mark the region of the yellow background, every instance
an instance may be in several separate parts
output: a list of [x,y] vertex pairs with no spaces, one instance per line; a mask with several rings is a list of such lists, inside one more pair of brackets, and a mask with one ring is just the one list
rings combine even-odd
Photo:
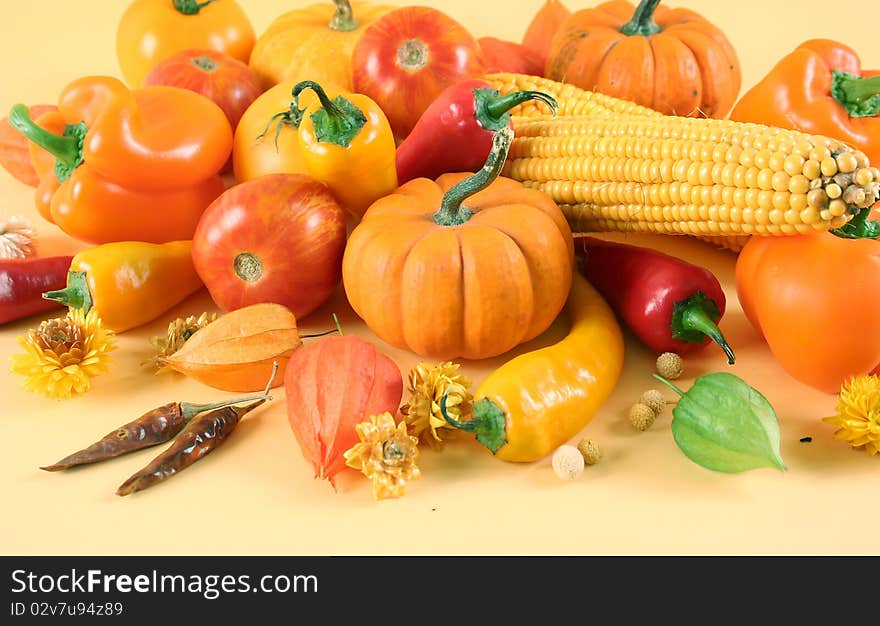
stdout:
[[[626,421],[625,411],[644,389],[652,386],[653,354],[627,335],[625,372],[613,396],[582,433],[601,442],[607,456],[571,484],[557,480],[547,459],[527,466],[499,462],[466,436],[459,436],[442,452],[422,451],[422,476],[400,500],[373,501],[368,482],[351,470],[341,477],[337,494],[323,481],[314,480],[286,421],[283,390],[276,390],[274,402],[250,414],[225,446],[163,485],[123,499],[114,495],[115,487],[152,458],[159,448],[67,473],[51,474],[38,470],[151,408],[172,401],[209,402],[228,396],[177,375],[153,376],[138,366],[150,353],[149,336],[160,334],[173,317],[214,309],[204,290],[152,324],[121,335],[111,372],[95,379],[93,391],[81,398],[59,403],[22,391],[19,378],[5,372],[17,338],[40,317],[12,323],[0,328],[0,494],[0,553],[13,554],[880,554],[876,521],[880,515],[880,461],[831,439],[832,428],[819,420],[834,411],[835,398],[800,385],[783,372],[740,312],[732,285],[734,257],[695,240],[649,237],[636,239],[712,268],[726,287],[729,308],[721,326],[739,356],[734,371],[766,395],[780,416],[783,455],[790,471],[759,470],[737,475],[716,474],[687,461],[672,441],[669,410],[645,434],[634,431]],[[38,3],[4,0],[0,31],[0,110],[7,111],[12,104],[52,102],[66,82],[85,74],[118,74],[114,43],[116,23],[127,3],[120,0],[42,0]],[[806,38],[825,37],[846,41],[861,53],[865,67],[880,67],[876,24],[865,1],[681,0],[670,4],[695,9],[723,28],[741,56],[744,89],[758,81],[777,59]],[[541,0],[430,1],[464,23],[474,34],[519,39]],[[24,214],[38,226],[42,255],[78,250],[81,246],[35,216],[31,191],[0,169],[0,215]],[[348,308],[341,293],[302,324],[308,331],[328,328],[331,312],[339,312],[346,332],[371,337]],[[242,1],[259,34],[277,14],[306,2],[268,0]],[[728,369],[720,350],[710,347],[686,361],[685,388],[699,374]],[[464,371],[478,382],[504,359],[464,364]],[[516,353],[562,337],[567,325],[561,319],[543,336]],[[407,372],[418,358],[377,343]],[[594,3],[569,0],[566,5],[579,9]],[[802,436],[813,436],[813,443],[798,443]]]

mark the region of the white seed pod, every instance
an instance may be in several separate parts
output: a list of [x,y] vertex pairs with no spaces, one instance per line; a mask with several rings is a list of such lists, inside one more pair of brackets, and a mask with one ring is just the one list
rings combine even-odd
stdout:
[[569,445],[562,445],[554,453],[551,460],[552,466],[554,471],[559,478],[565,480],[574,480],[584,471],[585,463],[583,455],[576,447]]

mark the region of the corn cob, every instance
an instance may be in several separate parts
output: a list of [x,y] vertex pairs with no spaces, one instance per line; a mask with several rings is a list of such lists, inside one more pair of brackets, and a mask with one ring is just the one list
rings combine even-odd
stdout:
[[[626,114],[659,117],[661,113],[634,103],[596,92],[587,91],[572,85],[530,75],[510,73],[498,73],[484,76],[484,80],[497,89],[503,95],[518,91],[540,91],[555,97],[559,107],[557,114],[564,116]],[[529,101],[510,110],[515,130],[518,124],[530,119],[545,117],[547,110],[540,102]]]
[[773,127],[722,120],[616,114],[612,116],[537,118],[519,124],[504,173],[528,186],[544,191],[560,205],[574,232],[624,231],[708,235],[752,234],[779,235],[821,231],[842,226],[861,209],[871,206],[880,194],[880,170],[870,165],[866,156],[833,139]]
[[723,235],[717,236],[695,235],[694,237],[711,244],[719,248],[730,251],[735,253],[739,253],[748,241],[751,235]]

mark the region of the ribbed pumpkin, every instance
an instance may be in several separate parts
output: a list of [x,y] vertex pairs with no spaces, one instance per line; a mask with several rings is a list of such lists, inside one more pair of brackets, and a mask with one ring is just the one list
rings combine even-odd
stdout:
[[346,0],[335,0],[318,3],[285,13],[274,20],[263,34],[257,39],[250,57],[250,66],[258,75],[265,90],[283,81],[313,80],[326,88],[332,86],[348,91],[352,90],[351,60],[354,47],[365,29],[377,19],[395,7],[363,2],[350,2]]
[[507,178],[499,177],[513,133],[507,128],[497,133],[485,167],[476,174],[445,174],[435,181],[424,178],[414,179],[371,206],[351,235],[343,258],[343,281],[350,305],[374,333],[389,344],[432,359],[479,359],[497,356],[545,331],[564,306],[572,281],[573,247],[571,232],[560,209],[546,195]]
[[660,0],[641,0],[637,7],[624,0],[614,0],[572,14],[562,25],[554,37],[545,69],[546,77],[635,102],[665,114],[724,118],[733,106],[741,85],[741,69],[735,50],[723,33],[699,14],[687,9],[658,6]]

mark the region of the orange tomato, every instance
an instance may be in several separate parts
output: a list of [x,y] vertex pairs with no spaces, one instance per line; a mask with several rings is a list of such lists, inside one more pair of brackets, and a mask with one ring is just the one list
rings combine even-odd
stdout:
[[254,29],[243,9],[235,0],[134,0],[125,11],[118,25],[116,43],[118,60],[124,76],[130,87],[142,87],[148,73],[155,65],[181,51],[196,48],[208,49],[227,54],[243,62],[248,63],[255,40]]
[[438,10],[426,7],[413,6],[400,8],[386,14],[367,28],[355,47],[352,59],[354,92],[368,96],[380,106],[387,116],[395,135],[402,139],[410,133],[421,115],[445,88],[464,78],[479,76],[485,73],[484,58],[478,42],[462,25]]
[[842,238],[829,233],[811,235],[776,237],[752,237],[739,255],[736,266],[736,291],[745,314],[754,327],[762,334],[776,359],[792,377],[814,388],[830,393],[838,392],[843,381],[851,376],[870,372],[880,364],[880,333],[875,320],[880,307],[880,244],[877,240]]

